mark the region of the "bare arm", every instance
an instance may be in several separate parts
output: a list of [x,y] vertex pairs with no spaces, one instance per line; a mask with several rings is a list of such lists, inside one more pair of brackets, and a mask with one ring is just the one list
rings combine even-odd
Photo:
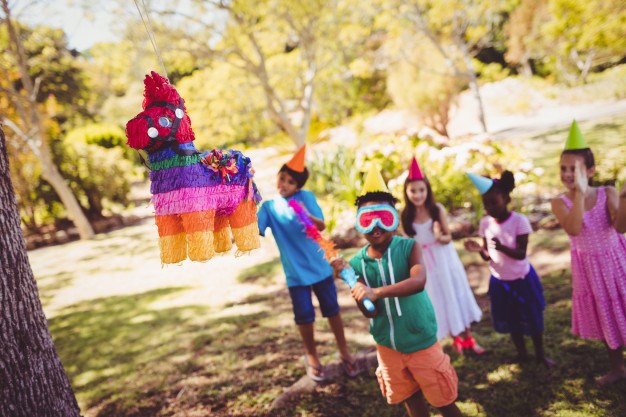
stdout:
[[487,246],[487,242],[485,238],[483,238],[483,242],[482,246],[477,242],[473,240],[465,240],[464,245],[465,249],[471,252],[475,252],[480,254],[481,258],[485,261],[489,261],[491,259],[488,252]]
[[551,200],[551,208],[562,228],[570,235],[578,235],[582,227],[582,222],[584,211],[584,196],[580,193],[576,192],[574,197],[573,206],[570,211],[567,207],[564,201],[558,197]]
[[419,263],[420,257],[420,251],[419,246],[415,244],[409,257],[410,276],[406,279],[400,282],[394,284],[376,288],[370,288],[364,285],[357,285],[351,291],[354,298],[360,301],[366,297],[374,301],[378,299],[393,297],[402,297],[418,293],[424,290],[426,279],[426,273],[424,267]]
[[572,209],[568,209],[563,200],[557,197],[551,200],[551,208],[562,228],[570,235],[578,235],[582,227],[582,223],[585,203],[585,195],[588,188],[588,180],[583,169],[582,163],[577,161],[575,168],[575,185],[573,203]]
[[613,225],[616,222],[617,218],[618,209],[619,201],[616,189],[613,187],[608,186],[605,187],[606,199],[606,205],[607,213],[610,219],[610,221]]
[[516,238],[516,248],[511,248],[504,245],[500,243],[499,239],[495,238],[493,240],[496,244],[495,249],[503,253],[512,258],[520,260],[524,259],[526,256],[528,241],[528,233],[523,235],[518,235]]
[[[452,241],[452,237],[447,218],[447,214],[445,208],[440,203],[436,203],[439,210],[439,228],[434,230],[437,241],[442,244],[446,244]],[[435,227],[435,225],[432,226]]]
[[324,230],[326,226],[324,220],[321,219],[311,215],[310,213],[309,216],[309,217],[319,231],[323,231]]
[[619,205],[618,210],[615,221],[615,226],[616,230],[620,233],[626,233],[626,184],[624,184],[621,189],[619,196]]

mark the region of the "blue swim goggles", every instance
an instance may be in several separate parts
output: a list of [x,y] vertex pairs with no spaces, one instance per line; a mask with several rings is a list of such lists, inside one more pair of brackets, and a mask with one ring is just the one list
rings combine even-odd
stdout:
[[376,205],[370,205],[359,208],[356,215],[356,223],[355,228],[361,233],[365,234],[369,233],[377,226],[386,231],[395,231],[399,225],[399,216],[397,211],[394,207],[387,204],[378,204]]

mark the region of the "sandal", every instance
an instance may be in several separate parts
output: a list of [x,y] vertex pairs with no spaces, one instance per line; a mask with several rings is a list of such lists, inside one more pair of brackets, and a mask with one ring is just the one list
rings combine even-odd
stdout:
[[342,357],[338,354],[337,354],[339,357],[341,361],[342,367],[344,372],[348,378],[355,378],[360,372],[360,370],[357,362],[356,359],[347,359]]
[[322,382],[326,381],[326,377],[323,371],[323,365],[315,366],[310,364],[306,355],[302,357],[306,370],[306,374],[309,378],[315,382]]

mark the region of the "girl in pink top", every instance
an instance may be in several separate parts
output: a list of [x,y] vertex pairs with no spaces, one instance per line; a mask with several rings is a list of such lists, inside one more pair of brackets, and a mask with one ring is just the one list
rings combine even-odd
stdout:
[[554,361],[545,356],[543,344],[543,311],[545,307],[542,285],[526,254],[529,234],[533,231],[526,216],[513,211],[509,211],[507,207],[511,200],[509,195],[515,186],[513,174],[509,171],[505,171],[500,179],[493,180],[491,187],[482,194],[483,205],[487,214],[480,222],[479,235],[483,237],[482,245],[472,240],[464,241],[465,248],[469,251],[479,253],[485,261],[489,261],[491,274],[488,294],[490,298],[493,324],[496,331],[500,333],[510,333],[517,352],[519,362],[525,362],[528,358],[524,337],[528,334],[533,339],[536,360],[548,367],[554,366]]
[[611,367],[609,373],[597,379],[598,385],[610,384],[626,377],[626,369],[624,365],[623,348],[626,344],[626,238],[615,230],[614,225],[621,227],[617,217],[618,207],[618,198],[616,190],[612,187],[591,187],[590,181],[595,172],[595,162],[591,148],[564,150],[560,159],[560,179],[567,189],[564,193],[552,200],[552,209],[561,226],[569,235],[571,247],[572,289],[572,333],[584,339],[593,339],[603,341],[607,349]]

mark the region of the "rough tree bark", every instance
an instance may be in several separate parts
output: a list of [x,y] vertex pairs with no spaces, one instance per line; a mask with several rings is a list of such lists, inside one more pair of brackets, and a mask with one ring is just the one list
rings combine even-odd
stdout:
[[24,240],[20,226],[20,221],[15,196],[10,178],[5,137],[0,124],[0,417],[69,417],[80,416],[79,408],[67,376],[60,361],[47,326],[47,322],[39,298],[37,286],[28,259]]

